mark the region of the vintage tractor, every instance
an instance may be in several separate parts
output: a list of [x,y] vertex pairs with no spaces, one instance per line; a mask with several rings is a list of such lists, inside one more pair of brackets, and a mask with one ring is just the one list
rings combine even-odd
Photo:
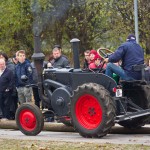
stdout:
[[[79,39],[71,39],[74,61],[74,68],[67,68],[57,69],[59,68],[45,69],[43,72],[43,62],[44,56],[40,49],[40,41],[39,37],[35,37],[35,52],[32,57],[33,57],[38,73],[39,82],[38,83],[39,93],[43,103],[44,107],[54,111],[55,116],[60,119],[63,123],[68,125],[72,125],[77,132],[84,137],[102,137],[106,135],[111,129],[114,124],[117,123],[127,128],[133,129],[138,128],[144,125],[150,121],[150,87],[149,82],[145,80],[144,73],[145,65],[138,65],[132,67],[136,71],[141,71],[142,75],[142,80],[134,81],[123,81],[118,85],[115,80],[102,73],[100,68],[100,71],[83,70],[80,68],[79,57]],[[20,131],[26,135],[30,135],[30,136],[39,134],[43,128],[44,124],[43,116],[42,112],[38,107],[33,104],[25,103],[18,108],[16,114],[16,122]]]

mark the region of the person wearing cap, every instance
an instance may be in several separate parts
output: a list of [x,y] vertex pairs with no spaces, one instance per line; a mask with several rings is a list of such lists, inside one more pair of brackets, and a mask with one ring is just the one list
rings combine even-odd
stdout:
[[91,64],[90,62],[89,69],[97,69],[102,67],[102,63],[101,62],[102,59],[97,53],[94,57],[93,62]]
[[65,68],[69,66],[70,66],[70,64],[68,58],[64,55],[62,55],[61,49],[60,45],[55,45],[52,52],[53,56],[53,58],[50,63],[47,64],[48,67],[61,68]]
[[97,51],[93,49],[89,51],[91,52],[89,53],[90,57],[90,63],[93,63],[94,61],[95,55],[98,55]]
[[96,50],[92,49],[92,51],[91,49],[89,55],[90,57],[89,68],[92,68],[90,67],[92,64],[92,67],[95,62],[96,57],[97,58],[100,59],[101,62],[102,58],[99,54],[98,54]]
[[[135,35],[131,34],[127,37],[127,38],[126,42],[122,44],[119,47],[113,54],[108,57],[109,58],[104,59],[105,62],[108,63],[106,69],[105,74],[111,77],[113,77],[113,73],[118,74],[116,75],[120,76],[121,80],[140,80],[141,78],[141,72],[135,71],[133,70],[133,66],[136,65],[144,64],[144,52],[140,45],[137,42],[136,44],[136,39]],[[120,61],[121,59],[122,63],[121,67],[114,64],[113,63]]]

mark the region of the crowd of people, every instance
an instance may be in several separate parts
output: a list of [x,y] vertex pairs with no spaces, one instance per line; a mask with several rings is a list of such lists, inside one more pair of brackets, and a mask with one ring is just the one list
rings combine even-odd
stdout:
[[99,55],[97,51],[92,49],[93,50],[86,50],[84,53],[85,58],[83,66],[84,69],[97,69],[102,68],[100,67],[106,68],[106,65],[102,66],[103,62],[103,58]]
[[[2,120],[15,119],[15,113],[18,106],[24,103],[33,101],[32,100],[32,96],[33,94],[35,104],[39,107],[40,107],[40,102],[41,100],[38,91],[38,87],[36,86],[31,87],[31,84],[37,84],[38,80],[37,73],[36,69],[34,65],[34,62],[30,62],[30,60],[26,58],[26,55],[24,50],[20,50],[16,52],[16,53],[12,58],[8,58],[7,54],[3,52],[0,52],[0,119]],[[59,45],[55,45],[53,50],[51,60],[50,58],[48,62],[44,61],[43,66],[44,67],[46,68],[51,67],[58,68],[62,68],[66,67],[70,65],[69,61],[65,55],[62,55],[61,48]],[[23,75],[24,76],[28,77],[26,81],[22,80]]]
[[[38,87],[34,86],[34,87],[29,86],[32,84],[37,84],[38,80],[37,73],[34,62],[30,62],[27,58],[24,50],[18,50],[12,58],[8,58],[5,52],[0,52],[0,119],[3,120],[11,119],[15,119],[15,113],[18,106],[24,103],[32,101],[32,95],[34,96],[34,100],[36,105],[40,108],[40,99],[38,91]],[[83,66],[83,69],[89,69],[89,70],[101,68],[103,67],[105,70],[105,74],[113,78],[113,73],[117,74],[121,79],[126,80],[137,80],[141,79],[141,72],[136,72],[132,70],[132,66],[136,64],[144,64],[144,52],[140,45],[136,43],[136,37],[132,34],[127,37],[127,41],[120,46],[114,53],[107,58],[103,58],[98,54],[96,50],[86,50],[84,53],[85,58]],[[50,55],[48,61],[43,61],[43,67],[50,68],[52,67],[57,68],[64,68],[70,66],[70,63],[67,57],[64,54],[63,56],[61,48],[59,45],[55,45],[52,51],[52,55]],[[22,76],[26,75],[28,79],[26,82],[22,81]],[[123,65],[116,65],[121,59]],[[102,62],[106,62],[105,66]],[[150,60],[148,65],[150,66]]]

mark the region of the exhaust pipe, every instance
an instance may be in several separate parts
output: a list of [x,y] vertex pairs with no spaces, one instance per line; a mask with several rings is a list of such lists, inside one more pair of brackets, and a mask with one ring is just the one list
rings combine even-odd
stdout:
[[76,38],[75,38],[70,41],[72,45],[73,53],[73,57],[74,61],[73,59],[74,63],[74,69],[78,69],[76,70],[80,69],[80,65],[79,56],[79,44],[80,40]]
[[35,35],[34,38],[34,52],[32,56],[33,61],[34,59],[34,64],[36,68],[38,77],[38,84],[37,82],[39,94],[41,101],[42,99],[43,104],[45,103],[50,104],[50,99],[49,101],[48,97],[45,96],[43,90],[43,75],[42,77],[43,69],[43,63],[45,56],[41,51],[41,40],[39,35]]

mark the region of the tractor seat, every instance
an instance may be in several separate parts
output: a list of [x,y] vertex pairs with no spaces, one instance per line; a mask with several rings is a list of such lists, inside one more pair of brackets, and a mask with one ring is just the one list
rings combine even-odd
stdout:
[[132,67],[133,71],[141,71],[142,79],[143,80],[145,80],[145,72],[146,64],[142,64],[138,65],[133,65]]
[[129,81],[123,80],[118,81],[121,82],[119,83],[123,85],[126,84],[127,85],[135,83],[134,84],[146,85],[147,83],[147,81],[143,80],[133,80]]
[[136,65],[132,66],[133,71],[141,71],[142,79],[140,80],[133,80],[129,81],[121,80],[120,83],[123,84],[130,84],[130,83],[134,84],[132,83],[144,85],[148,83],[147,82],[145,78],[145,71],[146,65],[144,64],[139,64],[141,65]]
[[142,64],[138,65],[133,65],[132,67],[133,71],[141,71],[145,69],[147,67],[146,64]]

